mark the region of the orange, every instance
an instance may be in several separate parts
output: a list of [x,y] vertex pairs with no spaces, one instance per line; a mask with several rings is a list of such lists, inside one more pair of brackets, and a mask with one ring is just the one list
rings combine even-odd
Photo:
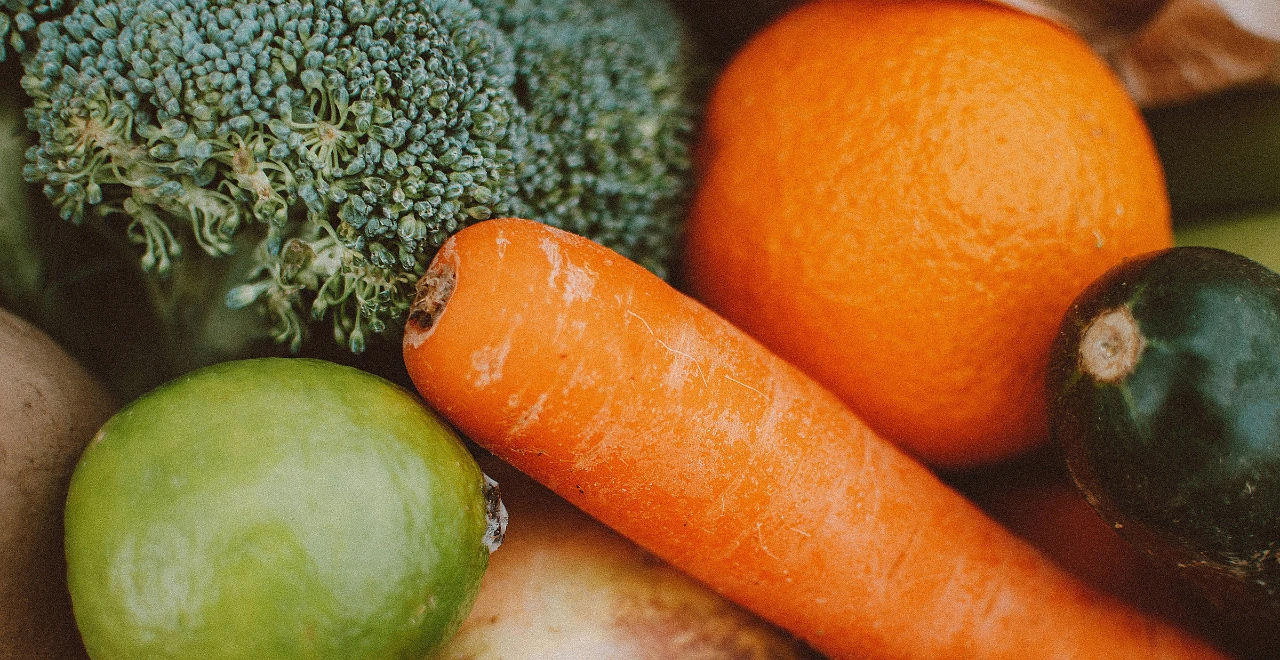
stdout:
[[1129,255],[1173,245],[1169,206],[1162,169],[1141,115],[1110,70],[1079,37],[1049,22],[1000,6],[963,1],[876,2],[817,0],[796,8],[752,38],[720,74],[709,102],[699,150],[700,180],[688,220],[683,277],[688,291],[835,392],[875,429],[929,464],[957,467],[994,461],[1029,449],[1047,437],[1043,378],[1050,342],[1069,303],[1089,282]]

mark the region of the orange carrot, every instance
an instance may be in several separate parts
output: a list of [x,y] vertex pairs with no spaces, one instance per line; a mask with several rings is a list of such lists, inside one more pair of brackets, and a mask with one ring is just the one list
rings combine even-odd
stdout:
[[1059,452],[1041,451],[955,477],[950,482],[995,521],[1041,550],[1059,566],[1087,584],[1141,609],[1208,637],[1214,632],[1208,616],[1208,602],[1189,581],[1181,578],[1128,543],[1088,505],[1084,497],[1071,481]]
[[727,322],[633,263],[589,241],[531,221],[488,220],[457,233],[443,246],[422,280],[404,339],[405,366],[423,396],[472,439],[624,535],[731,599],[796,634],[832,658],[1000,658],[1159,659],[1225,657],[1169,624],[1149,617],[1076,581],[1033,548],[1010,534],[915,461],[873,433],[830,393]]
[[1058,565],[1082,581],[1141,610],[1156,615],[1198,635],[1240,660],[1274,660],[1280,657],[1280,632],[1272,625],[1252,621],[1216,606],[1192,583],[1128,543],[1091,508],[1068,474],[1058,447],[1050,447],[1012,460],[951,476],[956,488],[1000,524],[1042,551]]
[[770,624],[736,606],[588,516],[508,464],[479,451],[476,458],[485,473],[498,481],[510,519],[500,548],[490,558],[475,604],[458,631],[431,660],[535,660],[555,658],[593,660],[823,660],[818,654]]

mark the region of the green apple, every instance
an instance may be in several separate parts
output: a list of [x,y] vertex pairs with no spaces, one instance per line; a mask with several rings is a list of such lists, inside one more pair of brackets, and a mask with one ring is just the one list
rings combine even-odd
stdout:
[[342,659],[421,658],[448,640],[469,612],[506,517],[495,489],[455,433],[416,397],[392,383],[356,369],[314,359],[264,358],[223,363],[182,376],[127,405],[105,424],[83,454],[72,477],[65,513],[68,580],[75,618],[90,655],[96,659]]

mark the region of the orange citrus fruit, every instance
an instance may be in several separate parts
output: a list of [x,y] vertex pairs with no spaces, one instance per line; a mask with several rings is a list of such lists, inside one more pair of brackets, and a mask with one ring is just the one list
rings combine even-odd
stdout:
[[709,103],[699,151],[700,179],[688,222],[683,277],[689,292],[826,385],[880,432],[932,465],[959,466],[992,461],[1026,450],[1047,437],[1043,375],[1051,340],[1069,303],[1088,283],[1125,257],[1173,244],[1164,174],[1140,113],[1105,63],[1076,35],[1045,20],[989,3],[940,0],[907,2],[816,0],[791,11],[753,37],[720,74]]

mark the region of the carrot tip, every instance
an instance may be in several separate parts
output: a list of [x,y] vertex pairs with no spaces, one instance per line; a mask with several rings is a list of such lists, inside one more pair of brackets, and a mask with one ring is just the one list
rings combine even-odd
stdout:
[[455,268],[448,264],[436,261],[419,280],[416,285],[414,301],[410,308],[408,320],[417,325],[419,330],[424,331],[431,329],[442,313],[454,289],[457,277]]

